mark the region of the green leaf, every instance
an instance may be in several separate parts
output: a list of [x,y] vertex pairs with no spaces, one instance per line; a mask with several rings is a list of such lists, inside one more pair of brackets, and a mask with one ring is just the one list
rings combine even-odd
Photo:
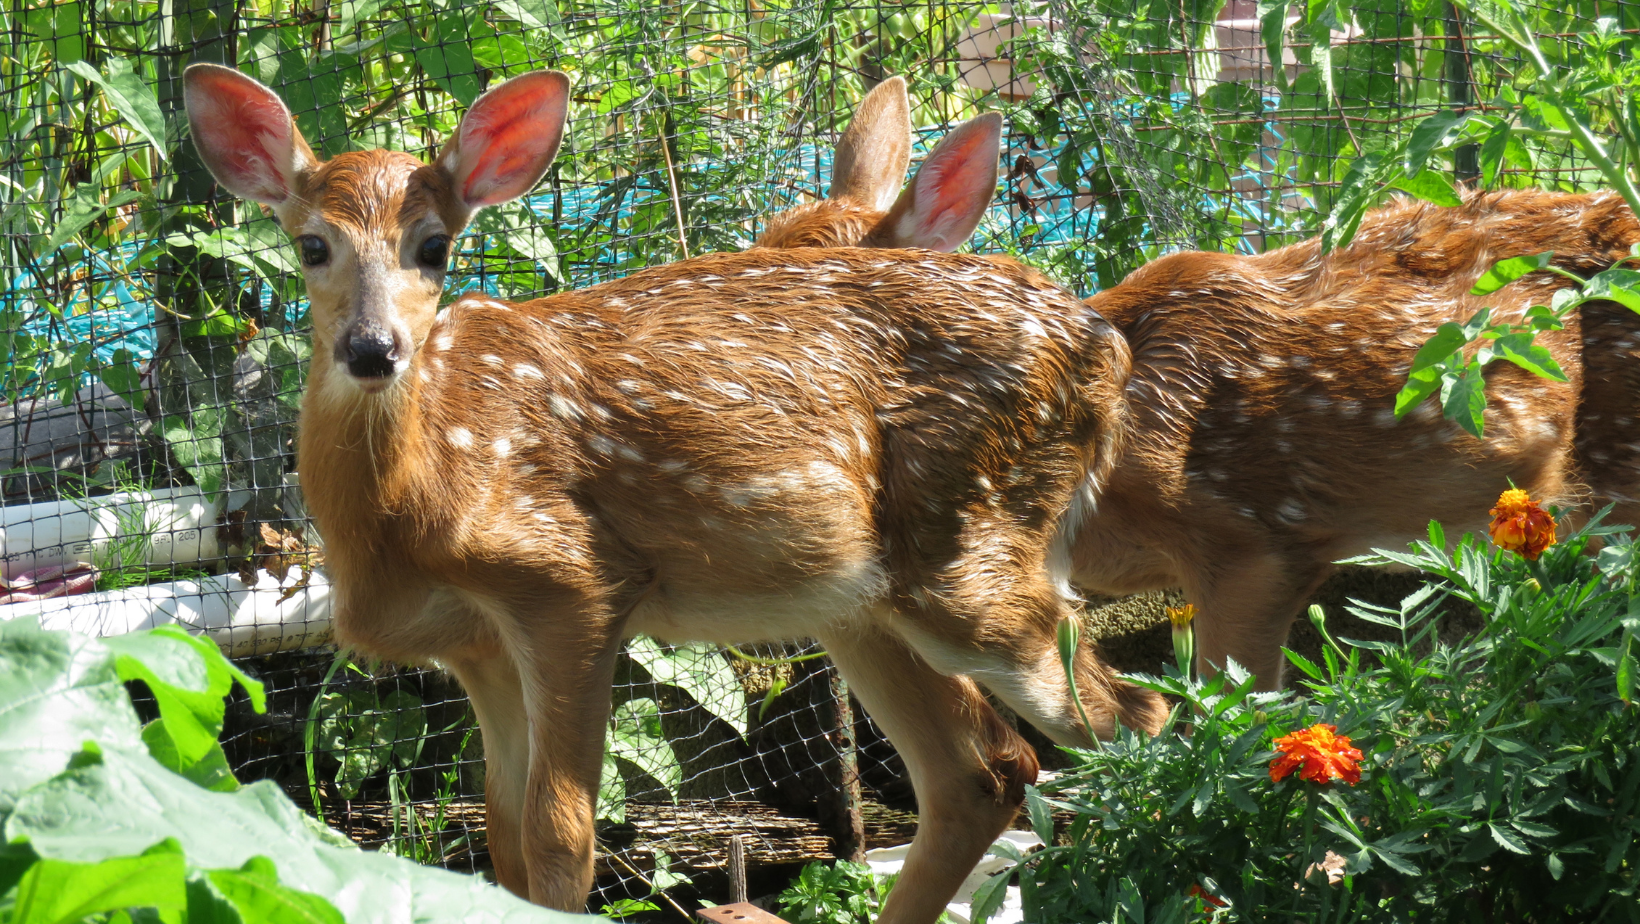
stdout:
[[173,234],[165,240],[168,245],[175,248],[192,247],[218,258],[231,261],[271,283],[278,283],[283,275],[300,274],[300,269],[291,257],[287,236],[271,218],[259,217],[241,227],[224,226],[182,234]]
[[520,23],[530,30],[545,29],[559,24],[560,16],[557,4],[551,0],[492,0],[492,8],[497,12]]
[[[333,845],[314,831],[299,809],[270,780],[252,783],[233,793],[208,793],[155,762],[137,746],[135,750],[106,749],[100,762],[87,762],[27,791],[4,826],[7,839],[25,838],[42,858],[86,863],[134,853],[158,839],[175,838],[192,866],[207,869],[239,868],[258,855],[279,857],[281,882],[292,889],[315,893],[336,907],[349,924],[400,924],[407,921],[571,922],[585,919],[533,907],[478,878],[427,868],[386,854]],[[0,785],[9,784],[12,767],[0,753]]]
[[1487,826],[1494,841],[1505,849],[1517,854],[1527,855],[1531,852],[1529,847],[1518,835],[1495,824],[1489,822]]
[[233,905],[245,924],[346,924],[341,914],[330,902],[317,895],[292,889],[280,884],[274,864],[264,856],[252,857],[238,870],[213,870],[207,874],[214,888]]
[[1387,161],[1381,153],[1373,152],[1357,158],[1353,161],[1340,184],[1333,206],[1322,226],[1322,249],[1324,253],[1347,246],[1352,239],[1366,212],[1377,199],[1386,184],[1396,178],[1399,168]]
[[1571,127],[1558,107],[1549,101],[1537,96],[1527,96],[1522,99],[1522,105],[1525,111],[1526,117],[1523,121],[1544,128],[1561,131],[1569,131]]
[[682,782],[682,768],[661,727],[658,706],[653,699],[634,699],[612,709],[607,746],[608,753],[631,763],[665,787],[675,799]]
[[[1260,26],[1260,34],[1269,62],[1283,62],[1286,40],[1289,0],[1259,0],[1256,13]],[[1278,88],[1285,91],[1287,83],[1286,68],[1278,64],[1273,68]]]
[[1368,848],[1371,854],[1396,871],[1409,876],[1421,876],[1423,872],[1418,865],[1409,860],[1398,852],[1391,850],[1382,849],[1370,844]]
[[1014,874],[1014,869],[1007,869],[990,877],[973,892],[970,919],[975,924],[983,924],[1001,908],[1007,896],[1007,887]]
[[596,818],[619,824],[625,821],[626,788],[623,775],[613,755],[606,749],[603,759],[595,812]]
[[88,864],[46,859],[35,863],[21,879],[9,924],[76,924],[90,915],[134,907],[179,911],[186,907],[186,864],[182,854],[171,851],[161,851],[138,856],[118,857]]
[[427,720],[421,701],[408,691],[396,690],[380,700],[373,690],[333,691],[322,694],[315,711],[318,722],[316,745],[340,763],[334,781],[345,799],[357,796],[361,784],[385,768],[395,757],[403,766],[413,762],[427,731]]
[[197,317],[183,325],[183,333],[184,337],[220,337],[238,339],[244,333],[251,329],[249,322],[218,308],[201,317]]
[[1396,396],[1394,412],[1397,417],[1401,417],[1438,390],[1442,383],[1442,373],[1436,369],[1426,369],[1409,374],[1408,382]]
[[1293,650],[1283,647],[1283,651],[1289,661],[1307,675],[1316,680],[1323,679],[1322,672],[1316,664]]
[[481,91],[476,75],[477,71],[470,44],[471,20],[468,14],[453,10],[439,15],[432,24],[433,35],[429,43],[415,50],[415,58],[430,79],[465,106],[471,106]]
[[1419,199],[1445,207],[1456,207],[1463,204],[1451,180],[1442,174],[1429,169],[1424,169],[1418,173],[1402,177],[1389,185],[1408,193]]
[[1471,295],[1485,295],[1498,291],[1514,281],[1534,272],[1540,271],[1549,266],[1554,254],[1549,251],[1530,256],[1513,257],[1498,262],[1478,279],[1471,290]]
[[143,739],[151,756],[163,765],[200,786],[211,791],[231,792],[239,787],[220,744],[215,742],[205,754],[192,762],[184,760],[162,717],[149,723],[143,730]]
[[186,418],[179,416],[165,417],[162,423],[162,433],[178,463],[184,467],[207,496],[215,498],[222,492],[225,482],[227,465],[224,455],[222,431],[225,414],[221,407],[196,407],[193,413],[194,421],[191,425]]
[[1491,347],[1498,357],[1509,361],[1542,378],[1564,382],[1568,379],[1547,347],[1534,343],[1531,331],[1505,335],[1497,339]]
[[1477,363],[1470,363],[1460,375],[1448,374],[1443,380],[1442,400],[1443,412],[1447,418],[1456,422],[1468,432],[1479,439],[1483,434],[1483,417],[1485,405],[1484,382],[1481,366]]
[[[65,632],[40,630],[36,618],[25,617],[0,623],[0,817],[4,816],[23,792],[63,771],[88,739],[112,746],[141,749],[140,723],[117,672],[112,653],[99,641]],[[159,839],[156,835],[135,849]]]
[[151,82],[135,72],[130,61],[120,57],[108,57],[106,61],[106,73],[100,73],[84,60],[66,64],[67,68],[83,78],[101,87],[110,103],[130,125],[152,145],[162,160],[167,158],[165,121]]
[[703,708],[727,724],[743,737],[747,732],[747,705],[744,688],[724,652],[715,645],[695,643],[666,648],[647,637],[640,636],[629,640],[627,650],[632,659],[644,668],[655,682],[677,687],[687,693]]
[[1496,184],[1504,166],[1512,135],[1512,122],[1506,119],[1500,121],[1489,131],[1481,145],[1479,155],[1482,188],[1488,188]]
[[1614,675],[1618,698],[1626,705],[1632,704],[1637,669],[1636,659],[1632,651],[1633,636],[1626,632]]
[[787,682],[784,677],[776,676],[772,681],[761,702],[758,711],[758,721],[762,722],[767,718],[767,714],[774,702],[785,689]]
[[74,194],[65,208],[64,217],[47,238],[39,254],[43,257],[52,253],[110,210],[142,198],[141,194],[132,190],[120,190],[104,201],[100,184],[85,183],[77,186]]
[[554,280],[563,280],[558,251],[541,217],[523,199],[482,210],[472,223],[471,229],[488,237],[486,248],[493,247],[492,241],[499,241],[519,257],[539,263]]
[[1584,296],[1591,299],[1603,299],[1617,302],[1640,314],[1640,271],[1622,268],[1607,269],[1589,279],[1583,288]]
[[1420,121],[1413,130],[1408,140],[1403,165],[1404,172],[1409,176],[1415,176],[1423,171],[1429,157],[1436,149],[1445,147],[1458,135],[1469,118],[1469,113],[1452,110],[1442,110]]
[[1413,360],[1410,368],[1413,373],[1430,368],[1446,360],[1472,340],[1460,325],[1453,322],[1447,322],[1440,325],[1434,336],[1421,347]]
[[164,721],[166,735],[175,747],[177,758],[184,767],[197,763],[216,747],[225,712],[224,700],[237,679],[252,695],[254,704],[261,708],[261,687],[224,658],[216,645],[208,639],[191,636],[177,627],[166,627],[152,631],[113,637],[104,642],[116,656],[116,664],[121,680],[140,680],[150,688]]
[[137,410],[142,411],[146,409],[146,388],[142,386],[140,364],[130,350],[121,348],[114,351],[111,361],[102,365],[98,372],[99,377],[103,384]]
[[1511,826],[1527,836],[1539,838],[1552,838],[1558,836],[1558,830],[1547,825],[1526,820],[1515,820],[1510,822]]
[[1051,809],[1033,785],[1026,788],[1027,802],[1027,812],[1033,832],[1046,844],[1054,843],[1054,824]]
[[332,7],[338,13],[333,35],[340,37],[351,37],[358,32],[360,23],[376,15],[385,0],[341,0]]

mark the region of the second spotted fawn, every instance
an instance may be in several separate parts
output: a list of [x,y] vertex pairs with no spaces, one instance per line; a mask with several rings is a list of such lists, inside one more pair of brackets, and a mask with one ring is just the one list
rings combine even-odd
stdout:
[[[1161,257],[1086,301],[1125,335],[1135,360],[1127,388],[1132,431],[1075,540],[1072,579],[1081,588],[1114,596],[1178,586],[1198,609],[1198,665],[1210,671],[1233,659],[1257,673],[1262,688],[1280,685],[1285,643],[1293,618],[1343,558],[1420,538],[1433,518],[1456,530],[1484,528],[1492,502],[1512,483],[1546,502],[1618,502],[1617,522],[1634,522],[1640,501],[1640,317],[1617,303],[1591,303],[1561,332],[1541,335],[1571,380],[1551,383],[1501,361],[1488,367],[1485,438],[1474,439],[1427,402],[1399,420],[1392,410],[1414,354],[1443,321],[1464,321],[1485,305],[1500,319],[1516,319],[1569,283],[1563,276],[1537,272],[1487,297],[1468,294],[1477,278],[1499,259],[1553,250],[1555,265],[1588,275],[1612,265],[1640,241],[1640,225],[1618,196],[1520,191],[1466,195],[1458,208],[1402,201],[1371,212],[1349,246],[1324,255],[1315,239],[1252,257],[1190,251]],[[880,86],[884,98],[861,110],[845,139],[875,139],[850,151],[851,182],[834,185],[831,199],[772,217],[759,246],[881,246],[904,240],[892,203],[910,151],[887,140],[910,130],[903,83]],[[996,167],[998,135],[942,147],[938,175],[972,175]],[[947,211],[977,216],[988,206],[995,188],[968,183],[969,203]],[[898,201],[905,203],[926,180],[919,174]],[[960,240],[915,244],[954,248]],[[952,133],[976,137],[970,125]]]

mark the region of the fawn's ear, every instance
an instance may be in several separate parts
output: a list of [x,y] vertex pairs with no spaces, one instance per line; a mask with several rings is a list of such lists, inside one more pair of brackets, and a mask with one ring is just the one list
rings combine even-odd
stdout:
[[454,179],[456,194],[468,208],[475,209],[513,200],[529,192],[541,180],[559,147],[565,127],[570,81],[562,72],[541,70],[523,74],[492,88],[475,101],[439,155],[436,164]]
[[827,197],[837,199],[847,196],[872,210],[885,211],[892,205],[900,189],[910,158],[911,112],[904,78],[895,75],[881,83],[862,100],[849,127],[839,141],[834,155],[832,181]]
[[873,245],[881,247],[906,247],[953,251],[974,232],[994,196],[997,182],[1002,120],[998,113],[988,113],[968,121],[948,134],[925,159],[914,178],[870,237]]
[[273,91],[251,77],[221,65],[202,63],[189,66],[184,73],[184,101],[196,150],[219,184],[237,197],[278,206],[290,196],[300,175],[318,165],[316,157],[294,124],[290,111]]

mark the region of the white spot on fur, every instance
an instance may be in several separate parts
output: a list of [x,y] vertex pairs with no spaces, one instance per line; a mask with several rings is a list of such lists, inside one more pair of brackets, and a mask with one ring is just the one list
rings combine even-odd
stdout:
[[446,437],[448,442],[453,446],[460,449],[471,449],[474,444],[473,434],[467,428],[455,427],[448,431]]
[[573,401],[557,394],[551,394],[548,399],[549,408],[554,415],[566,420],[580,420],[583,415],[579,405]]

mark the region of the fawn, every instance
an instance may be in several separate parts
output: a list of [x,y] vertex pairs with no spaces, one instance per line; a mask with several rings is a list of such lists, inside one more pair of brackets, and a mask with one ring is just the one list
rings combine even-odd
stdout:
[[[1092,728],[1084,727],[1058,662],[1054,630],[1071,609],[1058,587],[1078,522],[1095,503],[1087,487],[1108,477],[1125,429],[1126,344],[1095,312],[1038,273],[1010,260],[910,251],[804,249],[704,256],[528,303],[465,295],[438,313],[450,243],[478,209],[528,194],[556,154],[570,91],[565,75],[541,70],[503,82],[476,100],[433,163],[378,149],[318,161],[274,92],[232,69],[198,63],[185,72],[185,102],[196,147],[221,186],[268,207],[296,241],[312,306],[314,350],[300,420],[299,466],[306,500],[325,539],[339,641],[387,660],[441,662],[468,690],[485,740],[489,845],[500,883],[540,904],[580,908],[592,883],[593,815],[615,658],[626,635],[721,641],[817,637],[903,756],[921,804],[921,830],[880,920],[931,922],[1015,812],[1038,768],[1034,752],[990,709],[975,679],[1059,741],[1087,744],[1121,723],[1156,730],[1166,706],[1081,651],[1074,667]],[[903,219],[909,227],[939,228],[953,204],[932,195]]]
[[[1542,499],[1582,501],[1585,478],[1599,500],[1618,502],[1621,523],[1640,513],[1640,318],[1616,302],[1591,303],[1562,331],[1541,336],[1569,376],[1568,384],[1546,381],[1504,362],[1488,367],[1486,438],[1471,438],[1427,403],[1398,420],[1392,410],[1414,354],[1443,321],[1463,321],[1486,304],[1496,317],[1515,319],[1569,282],[1556,274],[1536,273],[1484,298],[1468,294],[1476,279],[1498,259],[1553,250],[1555,265],[1587,275],[1613,265],[1640,239],[1640,226],[1618,196],[1521,191],[1466,195],[1460,208],[1401,201],[1370,213],[1350,246],[1324,255],[1314,239],[1256,256],[1185,252],[1162,257],[1086,301],[1127,337],[1135,361],[1127,387],[1132,432],[1073,545],[1073,583],[1111,596],[1179,586],[1198,608],[1198,667],[1210,671],[1233,659],[1257,673],[1261,689],[1280,686],[1282,647],[1294,617],[1342,558],[1424,536],[1429,519],[1478,531],[1498,493],[1512,482]],[[831,199],[773,216],[757,246],[881,246],[899,227],[888,205],[908,157],[886,138],[905,135],[910,120],[902,84],[881,89],[898,96],[861,109],[849,133],[878,140],[870,150],[852,151],[848,164],[880,185],[834,184]],[[954,145],[947,156],[975,158],[979,165],[942,164],[950,175],[996,163],[999,150],[984,143]],[[967,212],[987,207],[995,189],[969,184]]]

